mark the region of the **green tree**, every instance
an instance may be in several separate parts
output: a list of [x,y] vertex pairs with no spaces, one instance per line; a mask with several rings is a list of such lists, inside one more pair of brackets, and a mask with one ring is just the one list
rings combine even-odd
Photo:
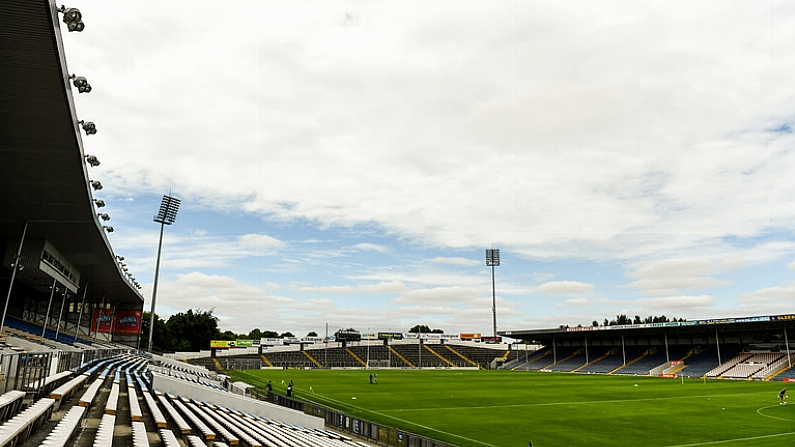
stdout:
[[419,325],[419,324],[414,326],[407,332],[412,333],[431,333],[431,329],[426,325]]
[[247,337],[249,339],[254,340],[258,340],[262,338],[263,338],[262,333],[259,328],[256,328],[249,332],[249,333]]
[[182,351],[197,351],[209,348],[210,341],[214,339],[219,339],[220,332],[218,326],[218,318],[213,315],[211,311],[205,311],[189,309],[187,312],[175,314],[170,317],[166,323],[168,327],[169,339],[163,346],[165,350]]
[[310,331],[307,335],[307,337],[317,337],[317,333],[314,331]]

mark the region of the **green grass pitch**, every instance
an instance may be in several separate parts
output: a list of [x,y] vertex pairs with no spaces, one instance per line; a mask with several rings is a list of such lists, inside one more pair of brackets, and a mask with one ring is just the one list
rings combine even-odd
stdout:
[[339,410],[352,416],[466,447],[491,447],[526,446],[531,439],[534,446],[637,446],[656,447],[715,446],[725,447],[774,446],[795,446],[795,404],[780,406],[777,394],[785,384],[772,382],[684,379],[503,371],[444,370],[371,370],[378,375],[378,384],[369,384],[369,370],[246,370],[230,372],[234,377],[264,390],[266,382],[271,379],[275,391],[284,394],[286,381],[294,380],[294,397]]

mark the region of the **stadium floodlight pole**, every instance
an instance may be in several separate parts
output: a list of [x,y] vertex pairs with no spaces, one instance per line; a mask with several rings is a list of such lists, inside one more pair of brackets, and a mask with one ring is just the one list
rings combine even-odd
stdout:
[[155,271],[150,316],[149,338],[148,339],[147,351],[152,352],[153,340],[153,330],[155,319],[155,310],[161,255],[163,237],[165,225],[170,225],[174,223],[180,203],[180,200],[164,194],[158,214],[154,217],[153,221],[161,224]]
[[486,249],[486,266],[491,266],[492,280],[492,291],[493,305],[492,309],[493,313],[493,336],[496,337],[497,335],[496,303],[495,274],[494,266],[500,266],[500,253],[499,249]]
[[21,254],[27,230],[28,226],[28,222],[26,219],[23,229],[18,248],[12,266],[12,273],[9,282],[7,295],[1,319],[0,320],[0,334],[3,332],[8,306],[11,298],[12,290],[17,272],[23,268],[20,263],[22,258]]

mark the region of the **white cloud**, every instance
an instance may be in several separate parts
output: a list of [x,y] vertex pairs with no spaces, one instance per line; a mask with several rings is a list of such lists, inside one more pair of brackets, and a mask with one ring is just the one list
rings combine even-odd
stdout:
[[[712,8],[691,10],[685,18],[673,8],[647,4],[631,9],[548,3],[505,7],[473,3],[450,16],[449,4],[423,5],[423,21],[411,5],[331,3],[310,9],[284,4],[235,3],[210,27],[194,27],[215,5],[177,2],[174,6],[147,9],[147,16],[167,32],[159,35],[135,22],[136,12],[95,3],[85,9],[97,14],[91,39],[69,39],[70,58],[95,74],[99,88],[82,107],[101,116],[124,116],[125,120],[109,120],[95,143],[116,148],[105,164],[119,188],[154,190],[174,184],[190,199],[220,208],[239,207],[286,218],[304,217],[331,226],[374,222],[388,230],[433,245],[468,247],[508,241],[524,254],[570,256],[584,248],[590,256],[624,256],[604,241],[620,241],[639,250],[721,244],[721,236],[738,233],[757,234],[769,224],[793,213],[786,208],[765,205],[787,199],[791,184],[783,179],[795,161],[782,144],[764,136],[795,91],[784,74],[793,61],[786,50],[789,33],[765,5],[734,5],[715,20]],[[138,33],[135,46],[118,33],[119,28]],[[159,141],[158,145],[139,143],[138,134]]]
[[675,296],[648,298],[639,299],[635,302],[644,309],[648,309],[653,313],[661,310],[666,311],[674,311],[681,312],[686,311],[691,308],[696,308],[709,307],[715,304],[714,298],[708,295],[699,295],[697,296]]
[[176,281],[160,280],[159,285],[156,314],[165,319],[171,314],[193,309],[213,312],[220,320],[221,327],[234,327],[247,332],[255,327],[260,327],[261,322],[281,306],[293,302],[288,298],[271,295],[265,289],[240,283],[228,276],[208,275],[196,272],[178,275]]
[[757,303],[768,303],[789,304],[790,306],[795,303],[795,281],[788,281],[780,286],[768,287],[749,293],[743,294],[739,296],[739,303],[747,305]]
[[572,298],[564,301],[563,305],[574,306],[589,306],[593,304],[591,301],[585,298]]
[[306,293],[335,294],[333,295],[356,294],[364,293],[369,294],[393,294],[402,292],[406,290],[406,286],[399,281],[388,281],[390,282],[371,283],[367,283],[355,285],[331,286],[304,287],[298,288],[299,292]]
[[646,263],[627,276],[640,279],[626,285],[631,288],[641,289],[644,295],[657,295],[662,296],[675,294],[681,290],[691,291],[731,285],[730,281],[722,280],[711,277],[718,269],[714,263],[706,259],[692,258],[680,258],[676,259],[668,259]]
[[364,251],[375,251],[381,253],[385,253],[389,251],[388,247],[382,245],[370,243],[357,243],[353,248]]
[[429,260],[432,263],[441,264],[445,264],[463,266],[473,266],[480,265],[482,261],[465,258],[457,257],[435,257]]
[[595,288],[594,284],[572,281],[551,281],[553,282],[548,282],[541,285],[536,288],[537,293],[553,295],[559,295],[580,294],[593,291]]

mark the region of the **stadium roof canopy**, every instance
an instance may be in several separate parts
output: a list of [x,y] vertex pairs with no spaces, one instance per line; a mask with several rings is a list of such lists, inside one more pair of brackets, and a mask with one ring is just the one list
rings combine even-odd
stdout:
[[[550,329],[537,329],[499,332],[501,336],[548,345],[555,343],[579,344],[587,339],[588,343],[608,342],[622,339],[624,337],[635,340],[658,341],[663,336],[674,338],[685,344],[698,344],[706,340],[716,340],[720,338],[730,338],[739,344],[757,341],[776,341],[780,335],[782,342],[786,341],[785,330],[791,334],[795,325],[795,314],[781,315],[710,319],[687,321],[605,326],[586,326],[570,327],[566,326]],[[774,340],[765,340],[772,336]]]
[[[140,307],[144,300],[137,288],[126,279],[119,265],[94,206],[90,185],[89,169],[86,163],[70,80],[71,74],[66,65],[59,21],[60,15],[54,2],[46,0],[15,0],[0,5],[0,53],[3,59],[0,68],[0,192],[0,240],[5,241],[4,271],[1,277],[8,283],[8,274],[24,230],[26,242],[47,240],[81,274],[80,287],[88,286],[86,298],[88,302],[112,301],[131,307]],[[38,268],[27,268],[17,275],[16,281],[36,290],[46,290],[53,279]],[[25,263],[38,260],[25,259]]]

